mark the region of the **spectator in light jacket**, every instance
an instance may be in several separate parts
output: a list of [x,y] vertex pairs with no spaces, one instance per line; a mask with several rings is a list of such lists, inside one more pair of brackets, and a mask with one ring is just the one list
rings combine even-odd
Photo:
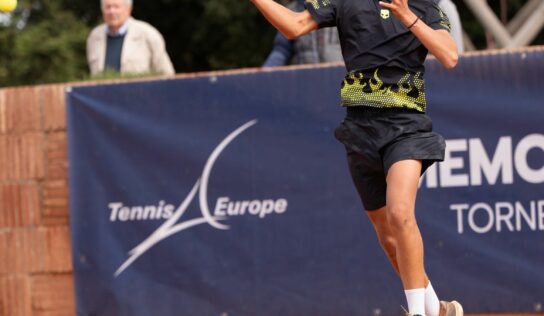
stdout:
[[137,20],[131,17],[132,7],[132,0],[101,0],[101,6],[104,23],[93,29],[87,40],[87,58],[91,75],[98,75],[107,69],[125,74],[152,73],[171,75],[175,73],[172,63],[166,51],[163,37],[154,27],[145,22]]

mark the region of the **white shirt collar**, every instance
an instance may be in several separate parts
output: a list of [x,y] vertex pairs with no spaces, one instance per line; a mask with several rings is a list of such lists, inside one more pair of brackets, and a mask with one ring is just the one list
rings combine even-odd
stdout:
[[116,34],[112,34],[114,33],[110,32],[109,27],[106,27],[106,33],[111,36],[122,36],[126,34],[128,30],[128,26],[130,18],[129,19],[128,18],[122,26],[121,26]]

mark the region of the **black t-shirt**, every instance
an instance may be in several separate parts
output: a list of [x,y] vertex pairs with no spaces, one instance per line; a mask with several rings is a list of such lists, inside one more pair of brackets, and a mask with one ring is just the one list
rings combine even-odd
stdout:
[[[428,52],[418,39],[388,10],[382,9],[377,0],[306,0],[306,7],[320,28],[334,26],[338,28],[342,51],[348,73],[342,84],[341,97],[343,106],[364,106],[394,108],[408,108],[425,113],[426,104],[423,78],[424,70],[423,64]],[[428,25],[432,28],[450,30],[450,24],[447,17],[433,0],[409,0],[410,9]]]

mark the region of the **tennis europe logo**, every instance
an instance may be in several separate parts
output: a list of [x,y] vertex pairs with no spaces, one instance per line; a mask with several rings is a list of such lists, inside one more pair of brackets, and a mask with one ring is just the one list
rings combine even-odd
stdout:
[[[165,220],[165,222],[143,241],[128,252],[128,257],[119,268],[115,271],[114,276],[118,276],[124,271],[136,260],[159,242],[173,235],[198,225],[207,224],[216,229],[225,230],[231,228],[224,223],[229,217],[247,215],[262,219],[275,214],[282,214],[287,211],[288,203],[287,198],[273,199],[233,201],[227,196],[218,197],[212,213],[208,204],[208,184],[212,168],[220,155],[228,145],[246,130],[256,124],[258,120],[252,120],[241,126],[230,134],[217,146],[208,159],[201,175],[183,201],[177,208],[172,204],[168,204],[162,200],[156,205],[140,206],[128,206],[121,202],[112,202],[108,204],[110,221]],[[181,220],[194,198],[198,198],[201,217]]]

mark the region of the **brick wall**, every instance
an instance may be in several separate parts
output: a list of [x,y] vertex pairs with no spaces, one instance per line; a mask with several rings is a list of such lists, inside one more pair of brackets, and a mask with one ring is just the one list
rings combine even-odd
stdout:
[[[0,316],[13,316],[42,315],[53,316],[76,315],[72,266],[68,203],[68,176],[65,92],[68,85],[59,84],[29,87],[9,88],[0,88]],[[108,84],[155,80],[164,80],[164,77],[148,78],[120,79],[99,82]],[[177,78],[190,78],[211,73],[177,75]],[[255,70],[219,72],[224,74],[250,72]],[[94,85],[98,82],[83,82],[76,85]]]
[[0,315],[12,316],[35,315],[53,315],[58,316],[75,314],[74,289],[72,271],[68,205],[66,132],[64,93],[65,86],[61,85],[0,89]]

